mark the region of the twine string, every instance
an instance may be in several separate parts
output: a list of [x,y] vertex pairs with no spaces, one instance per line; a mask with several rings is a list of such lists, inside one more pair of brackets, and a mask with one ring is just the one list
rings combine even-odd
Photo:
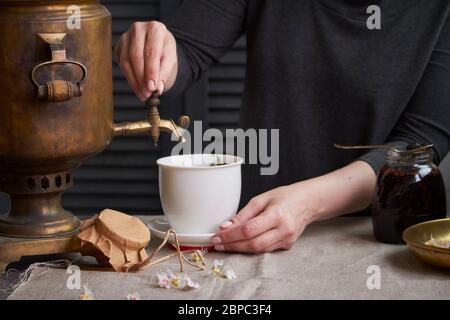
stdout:
[[[179,243],[179,239],[177,234],[175,230],[169,229],[166,233],[164,238],[162,242],[159,246],[155,248],[147,259],[143,266],[147,267],[152,266],[165,261],[175,256],[178,256],[180,267],[180,272],[183,272],[184,270],[183,262],[185,262],[192,266],[200,269],[201,270],[206,270],[206,264],[203,258],[203,256],[207,251],[194,250],[190,250],[183,252]],[[174,245],[176,249],[176,253],[171,253],[167,255],[152,262],[151,261],[156,255],[167,243],[172,234],[175,240]],[[186,259],[185,253],[196,253],[200,261],[200,265],[192,262],[187,258]]]

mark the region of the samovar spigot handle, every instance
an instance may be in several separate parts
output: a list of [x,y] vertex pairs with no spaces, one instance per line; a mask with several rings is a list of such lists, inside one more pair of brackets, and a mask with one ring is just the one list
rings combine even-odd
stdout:
[[175,136],[176,139],[180,142],[185,142],[184,133],[188,128],[190,124],[190,120],[188,116],[184,115],[180,116],[177,126],[173,120],[160,119],[159,109],[160,101],[157,91],[156,93],[155,91],[145,103],[149,108],[147,116],[147,120],[143,121],[119,123],[114,125],[114,136],[121,136],[134,135],[146,133],[150,135],[155,146],[157,146],[161,131],[169,133]]

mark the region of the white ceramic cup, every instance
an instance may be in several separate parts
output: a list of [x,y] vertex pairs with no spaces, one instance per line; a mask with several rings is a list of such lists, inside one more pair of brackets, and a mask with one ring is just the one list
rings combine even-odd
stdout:
[[[159,167],[159,188],[162,207],[165,215],[170,225],[178,234],[206,234],[218,232],[220,224],[232,218],[236,213],[239,205],[241,190],[241,170],[242,158],[229,155],[197,154],[180,155],[163,158],[156,160]],[[224,165],[210,165],[224,162]]]

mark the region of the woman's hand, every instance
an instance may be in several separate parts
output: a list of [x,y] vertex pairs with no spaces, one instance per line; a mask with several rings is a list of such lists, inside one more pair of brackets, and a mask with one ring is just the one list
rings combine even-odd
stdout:
[[127,32],[122,35],[115,49],[116,60],[131,87],[140,100],[145,101],[155,90],[160,94],[172,87],[175,81],[178,70],[178,62],[176,48],[176,42],[173,36],[162,23],[155,21],[149,22],[135,22]]
[[307,187],[300,183],[293,185],[280,187],[262,194],[254,198],[230,221],[225,222],[221,227],[221,231],[217,233],[213,240],[216,250],[221,251],[232,251],[257,253],[270,252],[280,249],[288,249],[292,246],[308,224],[311,222],[312,212],[314,209],[314,199],[310,197]]
[[269,252],[279,249],[289,249],[303,232],[306,226],[312,222],[364,209],[369,205],[374,190],[376,179],[374,171],[366,162],[356,161],[347,166],[322,176],[272,190],[253,198],[233,219],[222,224],[221,229],[212,239],[217,251],[233,251],[258,253]]

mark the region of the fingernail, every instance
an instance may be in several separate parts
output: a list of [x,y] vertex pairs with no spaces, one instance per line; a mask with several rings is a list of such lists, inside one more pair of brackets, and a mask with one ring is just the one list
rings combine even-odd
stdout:
[[219,226],[224,229],[225,229],[231,226],[232,224],[232,222],[231,221],[227,221],[223,223]]
[[214,246],[214,249],[217,251],[223,251],[224,250],[224,246],[222,245],[218,245]]
[[164,91],[164,82],[161,81],[158,92],[159,95],[162,95]]
[[150,80],[148,86],[149,86],[149,90],[152,92],[156,90],[155,82],[152,80]]
[[145,89],[143,92],[143,96],[147,99],[151,96],[151,91]]
[[216,245],[217,244],[221,244],[222,242],[221,238],[216,236],[211,239],[212,243]]

